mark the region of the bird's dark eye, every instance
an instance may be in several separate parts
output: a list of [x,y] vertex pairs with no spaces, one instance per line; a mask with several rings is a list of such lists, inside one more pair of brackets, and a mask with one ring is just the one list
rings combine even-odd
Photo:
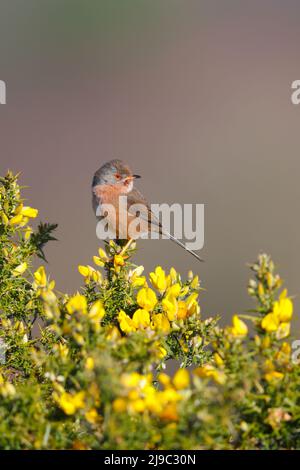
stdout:
[[121,179],[121,175],[120,174],[116,174],[115,177],[118,181],[119,180]]

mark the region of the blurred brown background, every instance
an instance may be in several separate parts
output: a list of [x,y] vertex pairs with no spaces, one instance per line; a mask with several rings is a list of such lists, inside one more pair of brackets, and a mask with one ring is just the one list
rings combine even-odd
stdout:
[[205,202],[205,247],[200,254],[207,260],[203,265],[169,241],[142,241],[137,258],[149,271],[157,264],[175,267],[182,272],[192,269],[199,273],[207,291],[203,296],[202,304],[205,315],[220,313],[227,315],[244,310],[252,305],[246,294],[247,271],[246,262],[254,260],[260,249],[272,254],[292,294],[299,294],[299,172],[300,168],[299,145],[300,108],[291,104],[291,82],[300,78],[299,48],[300,40],[300,4],[298,0],[233,1],[205,0],[88,0],[0,0],[0,78],[7,83],[7,105],[0,105],[0,174],[9,169],[22,172],[21,182],[31,187],[25,191],[31,205],[40,208],[40,219],[59,223],[58,242],[50,245],[47,251],[51,276],[55,278],[59,289],[73,291],[80,287],[81,277],[77,272],[77,264],[89,264],[98,247],[91,204],[90,186],[93,173],[104,162],[113,158],[125,159],[143,178],[139,185],[151,202]]

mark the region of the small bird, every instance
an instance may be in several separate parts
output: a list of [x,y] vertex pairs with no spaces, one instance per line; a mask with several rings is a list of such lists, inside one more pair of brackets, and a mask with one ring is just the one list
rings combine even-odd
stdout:
[[[115,233],[118,240],[125,240],[132,241],[128,235],[128,227],[131,222],[138,217],[140,222],[140,226],[139,231],[140,235],[147,233],[151,231],[164,235],[193,255],[199,261],[203,261],[197,254],[176,238],[164,229],[157,217],[153,213],[146,199],[134,186],[134,181],[142,176],[133,173],[127,164],[120,160],[115,159],[106,163],[95,172],[92,183],[92,198],[93,208],[99,220],[105,218],[109,229]],[[115,207],[114,215],[110,214],[105,211],[105,205],[111,205]],[[127,196],[127,203],[125,207],[120,204],[120,196]],[[124,218],[121,211],[121,218],[119,215],[119,210],[127,210]],[[133,207],[138,204],[139,209],[138,216]]]

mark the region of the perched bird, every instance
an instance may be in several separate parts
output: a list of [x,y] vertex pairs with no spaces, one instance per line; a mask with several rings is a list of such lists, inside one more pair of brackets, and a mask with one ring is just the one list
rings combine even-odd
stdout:
[[[128,165],[120,160],[115,159],[106,163],[95,172],[92,183],[92,198],[93,208],[99,220],[105,218],[108,225],[109,230],[116,234],[116,238],[120,240],[132,240],[128,235],[128,227],[132,221],[138,217],[139,221],[139,232],[140,236],[151,231],[165,236],[170,239],[190,253],[199,261],[203,261],[197,254],[176,238],[165,230],[158,219],[153,213],[149,205],[144,197],[134,186],[134,180],[141,177],[133,173]],[[108,205],[112,205],[116,211],[109,213],[104,209]],[[120,205],[121,196],[126,196],[126,206]],[[135,209],[137,204],[139,208],[138,215]],[[125,210],[127,214],[121,214]]]

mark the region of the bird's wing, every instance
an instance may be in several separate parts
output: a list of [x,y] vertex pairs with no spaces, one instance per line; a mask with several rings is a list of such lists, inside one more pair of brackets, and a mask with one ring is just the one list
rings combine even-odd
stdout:
[[162,231],[162,227],[158,219],[151,210],[151,209],[145,197],[137,189],[133,188],[131,192],[127,194],[127,200],[128,210],[129,214],[136,216],[137,215],[136,211],[133,206],[138,204],[140,209],[138,214],[139,218],[143,220],[149,224],[149,231],[152,225],[161,235]]
[[146,199],[142,194],[140,191],[135,188],[134,188],[127,194],[128,208],[129,209],[131,205],[136,204],[142,204],[149,208],[149,205]]

